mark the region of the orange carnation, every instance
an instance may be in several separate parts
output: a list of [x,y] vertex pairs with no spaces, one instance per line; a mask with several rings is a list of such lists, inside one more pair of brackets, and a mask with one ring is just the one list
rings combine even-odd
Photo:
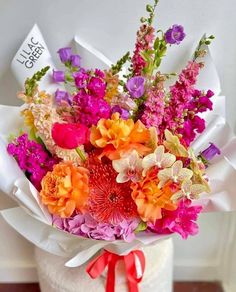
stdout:
[[42,181],[42,189],[40,193],[42,200],[43,204],[47,205],[49,212],[52,214],[58,215],[63,218],[70,217],[75,210],[83,212],[86,206],[88,196],[89,192],[88,183],[88,170],[82,167],[75,167],[72,163],[68,162],[63,162],[54,166],[53,171],[46,174]]
[[90,140],[93,145],[98,148],[103,148],[103,155],[105,155],[112,160],[115,159],[119,159],[123,154],[135,149],[140,155],[144,155],[150,152],[150,148],[146,146],[150,139],[150,132],[139,119],[135,124],[132,119],[124,120],[120,118],[119,113],[116,113],[112,115],[111,119],[100,119],[97,125],[92,127],[91,130]]
[[148,221],[154,222],[162,217],[161,213],[161,209],[174,210],[178,207],[171,201],[172,194],[173,196],[173,191],[171,190],[170,185],[166,184],[162,189],[158,188],[159,181],[157,177],[157,172],[155,169],[148,172],[145,178],[141,181],[137,183],[132,183],[131,185],[132,193],[132,197],[135,202],[137,206],[138,212],[143,221],[147,222]]

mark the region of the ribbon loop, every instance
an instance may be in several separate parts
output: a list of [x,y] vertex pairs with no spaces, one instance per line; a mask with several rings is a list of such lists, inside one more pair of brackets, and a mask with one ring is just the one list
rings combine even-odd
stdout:
[[[145,258],[143,252],[139,250],[135,250],[124,256],[120,256],[105,250],[104,250],[102,254],[89,263],[86,270],[90,277],[94,279],[98,277],[102,274],[106,267],[108,267],[106,287],[106,292],[115,292],[115,269],[116,265],[119,260],[123,260],[125,265],[127,282],[129,290],[129,292],[138,292],[138,285],[142,280],[145,268]],[[139,261],[141,268],[141,272],[139,276],[137,272],[136,261],[136,257]]]

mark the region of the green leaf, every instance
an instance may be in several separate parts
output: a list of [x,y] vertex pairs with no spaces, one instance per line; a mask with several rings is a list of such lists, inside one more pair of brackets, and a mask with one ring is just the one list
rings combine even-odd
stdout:
[[37,84],[47,72],[49,70],[50,66],[47,66],[42,69],[34,74],[31,78],[27,78],[25,82],[25,94],[28,96],[32,96],[37,86]]
[[135,230],[135,233],[138,233],[146,230],[147,228],[147,223],[143,221],[141,221]]
[[146,7],[146,11],[149,12],[153,12],[153,8],[149,3]]
[[159,45],[160,41],[158,37],[157,37],[154,43],[154,48],[156,51],[159,47]]

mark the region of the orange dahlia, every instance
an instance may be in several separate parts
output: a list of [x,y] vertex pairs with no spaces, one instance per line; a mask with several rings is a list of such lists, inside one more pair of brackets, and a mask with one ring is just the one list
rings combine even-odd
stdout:
[[90,173],[89,185],[90,191],[88,206],[89,210],[94,218],[100,222],[107,223],[116,224],[120,222],[125,219],[129,219],[134,218],[138,216],[137,212],[137,208],[131,196],[130,182],[123,183],[121,184],[116,182],[116,178],[117,174],[113,168],[111,162],[101,163],[90,163],[89,167]]
[[105,155],[111,160],[115,159],[119,159],[123,154],[128,152],[132,150],[136,150],[139,154],[143,155],[150,152],[150,148],[146,146],[150,139],[150,131],[138,120],[135,124],[132,119],[124,120],[120,118],[119,113],[116,113],[112,115],[111,119],[103,119],[99,120],[97,126],[92,126],[91,131],[90,140],[93,145],[98,148],[103,148],[103,155]]
[[48,172],[46,176],[42,179],[42,189],[40,193],[42,200],[43,204],[47,205],[49,212],[53,214],[57,215],[63,218],[70,217],[75,210],[83,212],[86,207],[87,200],[89,192],[88,183],[88,171],[86,168],[74,166],[71,162],[62,162],[56,165],[55,165],[52,172]]
[[177,207],[171,200],[173,193],[171,186],[167,183],[161,190],[158,186],[159,181],[157,177],[157,169],[153,169],[148,171],[145,178],[141,181],[137,183],[132,183],[131,185],[132,193],[132,197],[136,204],[138,212],[144,222],[150,221],[154,223],[156,220],[161,218],[161,209],[171,210],[175,210]]

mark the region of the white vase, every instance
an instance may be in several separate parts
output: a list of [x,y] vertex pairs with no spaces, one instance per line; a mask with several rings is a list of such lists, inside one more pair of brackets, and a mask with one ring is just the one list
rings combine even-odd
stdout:
[[[66,259],[48,253],[38,248],[35,248],[35,255],[41,292],[105,292],[106,278],[106,273],[93,281],[86,272],[86,264],[76,268],[69,268],[64,266]],[[147,246],[141,249],[144,253],[146,261],[146,266],[144,276],[142,281],[139,285],[139,292],[172,292],[173,276],[173,244],[171,239],[160,241],[160,242],[154,245]],[[115,292],[128,292],[126,281],[125,270],[121,261],[117,263],[116,270],[116,279]]]

